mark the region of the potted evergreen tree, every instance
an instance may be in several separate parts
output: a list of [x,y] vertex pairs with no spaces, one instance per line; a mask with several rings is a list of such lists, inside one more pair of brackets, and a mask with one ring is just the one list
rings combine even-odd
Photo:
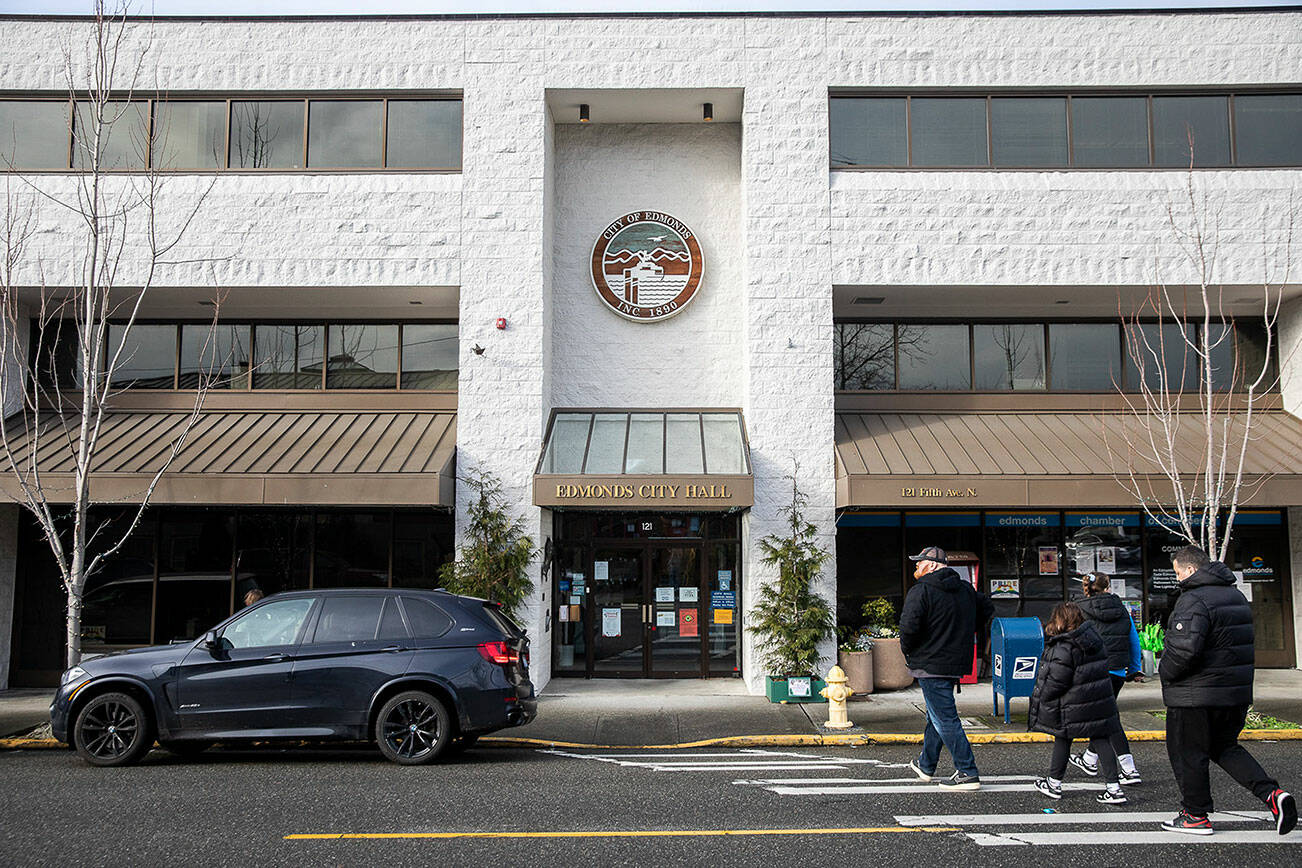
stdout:
[[[757,603],[751,611],[749,629],[759,641],[762,662],[766,669],[766,694],[772,702],[825,702],[818,692],[826,685],[819,676],[823,656],[818,646],[834,634],[835,619],[829,603],[811,588],[830,556],[827,550],[818,545],[816,527],[804,518],[805,498],[792,474],[792,502],[780,510],[789,528],[785,536],[771,534],[760,540],[762,562],[778,569],[775,581],[761,584]],[[803,681],[809,679],[807,692]]]
[[440,576],[443,585],[449,592],[482,598],[499,604],[508,616],[514,616],[533,588],[527,569],[535,553],[533,541],[524,531],[523,520],[509,515],[498,477],[486,471],[473,471],[460,479],[473,491],[468,512],[468,522],[463,536],[459,560],[441,565]]

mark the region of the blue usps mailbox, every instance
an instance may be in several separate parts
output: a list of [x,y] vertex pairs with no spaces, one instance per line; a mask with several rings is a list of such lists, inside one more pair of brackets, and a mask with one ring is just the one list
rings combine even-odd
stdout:
[[1039,618],[998,618],[993,621],[991,630],[994,714],[998,715],[1000,695],[1004,696],[1004,722],[1010,722],[1010,702],[1013,697],[1030,697],[1035,684],[1039,660],[1044,648],[1043,630]]

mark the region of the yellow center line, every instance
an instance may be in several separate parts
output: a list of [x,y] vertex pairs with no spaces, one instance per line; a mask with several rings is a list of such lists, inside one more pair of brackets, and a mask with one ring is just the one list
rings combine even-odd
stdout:
[[400,832],[378,833],[306,833],[285,835],[283,840],[400,839],[446,839],[469,838],[523,839],[536,838],[629,838],[803,835],[849,835],[868,834],[949,832],[962,831],[955,827],[914,827],[888,826],[883,827],[697,830],[685,829],[643,830],[511,831]]

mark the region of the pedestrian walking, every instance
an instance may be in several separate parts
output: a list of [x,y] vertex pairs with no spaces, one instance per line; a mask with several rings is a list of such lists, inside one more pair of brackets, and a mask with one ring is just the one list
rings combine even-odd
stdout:
[[909,559],[917,563],[913,576],[918,582],[908,591],[900,618],[900,644],[911,675],[919,681],[923,694],[927,719],[920,756],[908,765],[921,780],[931,781],[935,775],[942,746],[950,751],[956,771],[939,785],[950,790],[972,791],[980,789],[980,780],[973,753],[958,716],[954,695],[958,679],[970,672],[974,656],[976,632],[992,617],[993,607],[987,596],[980,594],[949,565],[944,549],[931,545]]
[[1055,607],[1045,628],[1045,646],[1030,703],[1028,728],[1053,735],[1055,739],[1048,776],[1037,778],[1034,784],[1037,791],[1054,800],[1062,799],[1062,785],[1073,739],[1089,738],[1090,748],[1097,758],[1096,774],[1101,770],[1106,783],[1105,791],[1095,798],[1100,804],[1125,804],[1127,800],[1119,781],[1117,758],[1110,739],[1121,727],[1108,669],[1108,660],[1103,639],[1078,605],[1064,602]]
[[1214,833],[1208,814],[1213,810],[1208,761],[1214,762],[1269,807],[1281,836],[1296,827],[1297,811],[1294,797],[1283,789],[1238,742],[1252,698],[1255,642],[1251,605],[1235,586],[1235,575],[1225,564],[1211,560],[1203,549],[1188,545],[1175,553],[1172,560],[1181,591],[1169,616],[1159,674],[1167,712],[1166,725],[1167,751],[1181,796],[1182,811],[1174,818],[1161,824],[1165,830],[1202,835]]
[[[1138,632],[1129,612],[1119,597],[1110,591],[1112,577],[1102,572],[1091,572],[1081,577],[1085,599],[1075,602],[1087,620],[1092,623],[1103,641],[1114,699],[1128,680],[1141,678],[1142,660]],[[1130,750],[1124,728],[1119,725],[1108,739],[1118,760],[1120,781],[1124,785],[1140,784],[1142,780]],[[1098,757],[1093,750],[1088,749],[1082,753],[1072,755],[1069,762],[1092,778],[1100,773]]]

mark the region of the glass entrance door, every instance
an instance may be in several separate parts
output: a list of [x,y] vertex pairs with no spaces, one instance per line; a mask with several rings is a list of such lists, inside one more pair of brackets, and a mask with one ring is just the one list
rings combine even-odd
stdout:
[[598,549],[594,550],[593,577],[590,603],[592,638],[592,674],[640,677],[645,674],[647,603],[645,592],[646,581],[643,552],[640,548]]
[[649,549],[648,593],[653,620],[648,626],[650,655],[648,676],[697,677],[703,674],[700,620],[701,546],[656,546]]

